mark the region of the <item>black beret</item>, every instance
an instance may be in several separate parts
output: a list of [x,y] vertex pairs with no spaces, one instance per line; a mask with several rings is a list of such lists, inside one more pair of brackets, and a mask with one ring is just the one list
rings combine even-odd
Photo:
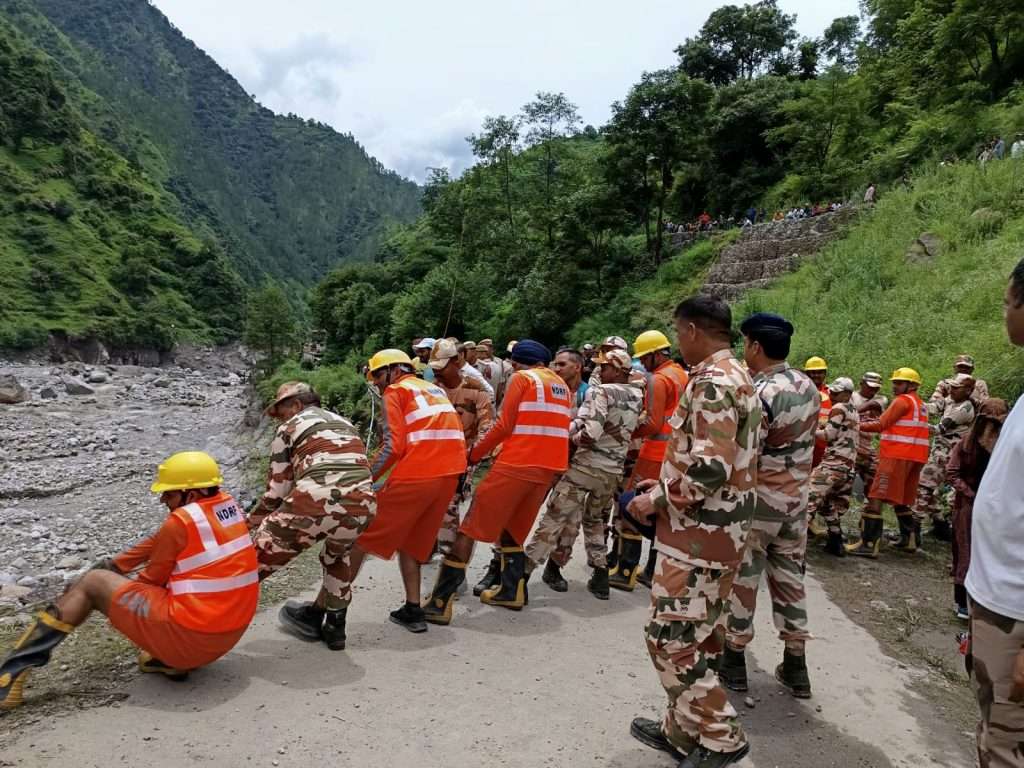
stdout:
[[789,321],[777,314],[764,312],[758,312],[748,317],[740,326],[740,331],[745,335],[765,331],[792,336],[794,332],[794,327]]

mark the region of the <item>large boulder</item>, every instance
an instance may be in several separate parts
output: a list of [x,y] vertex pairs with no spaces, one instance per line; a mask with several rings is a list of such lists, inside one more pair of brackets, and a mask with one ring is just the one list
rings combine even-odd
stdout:
[[74,395],[90,395],[95,394],[95,389],[79,379],[72,377],[67,377],[63,380],[67,394]]
[[109,376],[106,372],[99,370],[93,370],[88,373],[87,380],[90,384],[101,384],[105,383],[109,380]]
[[14,404],[24,402],[30,399],[30,395],[27,389],[21,385],[13,375],[0,375],[0,404]]

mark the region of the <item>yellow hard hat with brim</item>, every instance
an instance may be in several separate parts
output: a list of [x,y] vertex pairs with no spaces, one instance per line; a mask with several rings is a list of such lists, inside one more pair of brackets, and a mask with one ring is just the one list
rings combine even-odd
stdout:
[[168,491],[207,488],[219,486],[224,482],[217,463],[208,453],[197,451],[187,451],[174,454],[158,467],[157,481],[151,486],[152,493],[162,493]]
[[671,344],[665,334],[656,330],[648,330],[638,335],[634,343],[633,356],[636,358],[640,358],[657,351],[668,350],[671,348]]
[[404,364],[412,366],[413,362],[405,352],[397,349],[385,349],[378,352],[369,359],[369,371],[372,373],[384,367],[396,364]]
[[806,371],[828,371],[828,366],[826,362],[823,358],[814,355],[805,362],[803,370]]
[[922,381],[920,374],[914,369],[907,367],[902,367],[895,370],[890,378],[891,382],[901,381],[914,383],[920,385]]

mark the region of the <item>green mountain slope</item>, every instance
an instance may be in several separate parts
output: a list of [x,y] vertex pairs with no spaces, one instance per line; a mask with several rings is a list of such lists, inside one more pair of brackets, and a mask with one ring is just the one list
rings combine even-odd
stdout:
[[0,17],[0,150],[0,327],[0,347],[32,347],[45,343],[49,331],[96,337],[115,347],[169,348],[176,339],[222,341],[239,334],[243,308],[242,283],[215,242],[196,235],[167,204],[168,194],[88,127],[50,60]]
[[311,121],[279,116],[258,105],[229,74],[177,30],[156,8],[141,0],[0,0],[0,11],[62,65],[65,79],[77,81],[102,98],[84,109],[89,124],[176,196],[189,223],[218,234],[245,278],[254,279],[265,273],[309,283],[342,261],[370,258],[387,223],[411,220],[418,213],[418,187],[380,166],[353,138]]

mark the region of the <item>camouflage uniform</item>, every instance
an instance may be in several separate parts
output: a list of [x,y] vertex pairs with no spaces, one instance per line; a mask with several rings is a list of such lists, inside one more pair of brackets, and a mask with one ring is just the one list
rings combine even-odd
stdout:
[[818,513],[824,518],[830,532],[841,532],[840,524],[842,515],[849,509],[860,435],[859,424],[859,415],[851,402],[834,404],[823,432],[828,446],[822,463],[812,471],[807,516],[809,522]]
[[[961,403],[955,403],[948,397],[942,405],[940,425],[933,427],[933,438],[928,462],[921,472],[914,514],[916,520],[921,521],[928,519],[949,519],[949,512],[942,513],[939,503],[939,490],[945,483],[946,466],[953,448],[970,429],[975,417],[975,407],[969,399]],[[936,410],[933,397],[929,402],[929,412],[933,414]]]
[[643,402],[643,389],[634,383],[621,384],[602,384],[590,388],[587,398],[570,424],[570,441],[576,448],[568,470],[555,486],[539,524],[526,550],[527,556],[535,567],[544,563],[549,556],[561,567],[567,563],[582,523],[589,567],[607,568],[605,532],[607,513],[621,477],[632,431],[636,428]]
[[[949,397],[953,384],[953,377],[939,381],[928,402],[928,406],[940,412],[944,409],[946,401]],[[976,378],[971,374],[975,381],[974,388],[969,400],[977,409],[989,396],[988,384],[982,379]]]
[[[463,428],[467,449],[471,449],[477,440],[483,437],[493,424],[495,417],[495,409],[488,392],[480,383],[463,375],[460,385],[456,388],[445,387],[439,380],[435,379],[434,384],[443,389],[462,420]],[[455,494],[444,516],[437,540],[439,551],[447,555],[456,539],[460,522],[459,509],[472,497],[472,485],[475,466],[470,466],[460,481]]]
[[694,369],[671,423],[673,430],[659,484],[650,493],[656,512],[656,547],[659,554],[652,587],[652,614],[645,631],[647,646],[670,703],[663,724],[664,733],[676,747],[688,753],[696,742],[717,752],[735,752],[744,746],[747,740],[715,671],[723,646],[727,598],[741,561],[756,502],[756,478],[761,408],[751,378],[727,348],[702,361]]
[[356,539],[374,518],[376,505],[365,448],[354,426],[341,416],[317,407],[308,407],[280,425],[271,444],[271,460],[266,491],[250,512],[249,522],[258,556],[260,580],[279,570],[318,540],[325,540],[320,559],[323,566],[323,607],[334,610],[347,606],[351,600],[350,550]]
[[[876,434],[858,431],[857,454],[855,464],[855,476],[860,477],[866,494],[871,487],[873,483],[878,461],[877,448],[875,444]],[[869,402],[876,402],[880,407],[880,412],[884,412],[888,404],[888,399],[885,395],[877,394],[870,399],[863,396],[859,391],[854,391],[850,402],[859,413],[861,423],[877,420],[875,416],[868,416],[861,412],[861,408]]]
[[784,362],[757,374],[754,380],[763,410],[757,473],[757,504],[741,568],[730,597],[727,638],[730,648],[743,650],[754,637],[754,618],[757,594],[762,574],[766,571],[775,624],[789,651],[802,655],[805,640],[809,638],[803,577],[808,525],[807,508],[809,485],[820,406],[820,394],[806,375]]
[[1018,768],[1024,764],[1024,702],[1010,700],[1010,691],[1014,662],[1024,646],[1024,623],[994,612],[976,602],[971,603],[970,640],[966,663],[976,695],[981,714],[977,730],[977,752],[981,768]]

